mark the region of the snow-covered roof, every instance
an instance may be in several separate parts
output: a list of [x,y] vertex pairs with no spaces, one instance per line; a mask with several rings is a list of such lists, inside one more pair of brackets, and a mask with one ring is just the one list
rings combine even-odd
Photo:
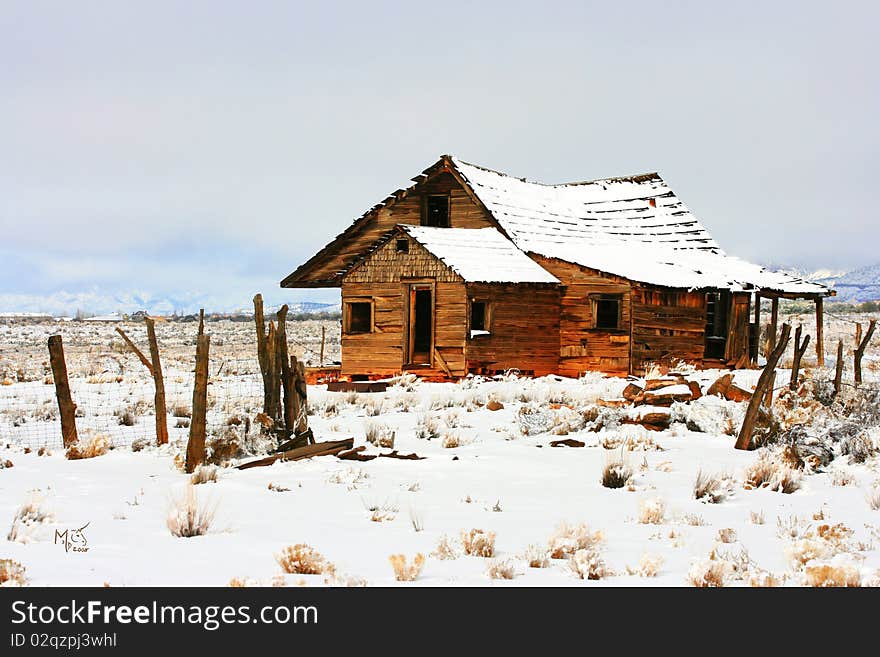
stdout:
[[558,279],[541,267],[495,228],[470,229],[429,227],[401,225],[403,231],[468,282],[507,283],[559,283]]
[[575,183],[549,185],[513,177],[450,157],[456,170],[518,248],[524,251],[563,260],[637,281],[678,288],[723,288],[742,290],[757,288],[792,294],[829,294],[828,288],[793,275],[777,272],[726,255],[700,222],[656,173]]

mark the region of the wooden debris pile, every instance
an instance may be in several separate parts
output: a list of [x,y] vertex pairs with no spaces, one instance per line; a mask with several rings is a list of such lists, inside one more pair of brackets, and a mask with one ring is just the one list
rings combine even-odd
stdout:
[[735,402],[749,401],[753,393],[733,384],[733,374],[724,374],[715,381],[704,391],[699,381],[692,379],[681,373],[671,373],[660,378],[650,378],[643,381],[632,381],[623,389],[621,399],[599,400],[596,404],[606,407],[631,409],[621,421],[625,424],[638,424],[650,430],[662,431],[670,426],[672,419],[670,413],[656,408],[671,407],[673,403],[689,403],[705,395],[716,396]]

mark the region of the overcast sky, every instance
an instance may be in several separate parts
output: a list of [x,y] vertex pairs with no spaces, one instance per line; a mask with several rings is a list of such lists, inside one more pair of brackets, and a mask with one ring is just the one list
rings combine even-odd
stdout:
[[852,268],[880,261],[877,251],[880,84],[877,79],[879,3],[811,2],[405,2],[51,2],[3,0],[0,14],[0,310],[50,310],[89,303],[96,312],[121,299],[136,305],[167,297],[177,306],[245,307],[256,290],[273,300],[338,300],[338,291],[281,291],[278,282],[367,209],[445,153],[517,175],[552,183],[658,171],[728,252],[759,262],[812,267]]

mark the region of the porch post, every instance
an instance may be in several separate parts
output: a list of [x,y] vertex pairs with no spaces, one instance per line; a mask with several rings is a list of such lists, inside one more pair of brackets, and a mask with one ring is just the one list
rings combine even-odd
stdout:
[[750,347],[750,353],[754,356],[753,360],[756,365],[760,355],[761,335],[761,295],[759,291],[756,291],[755,296],[754,322],[755,324],[755,345]]
[[767,355],[772,352],[776,345],[777,337],[778,314],[779,298],[775,296],[772,297],[771,314],[771,321],[769,327],[769,342]]
[[824,341],[824,299],[820,297],[815,298],[816,314],[816,339],[817,365],[822,368],[825,364]]

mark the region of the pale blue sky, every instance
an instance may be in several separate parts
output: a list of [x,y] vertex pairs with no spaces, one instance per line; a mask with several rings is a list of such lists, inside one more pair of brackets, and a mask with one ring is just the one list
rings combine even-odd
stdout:
[[275,300],[327,299],[321,291],[280,291],[278,282],[361,213],[445,153],[521,176],[553,183],[658,170],[730,253],[764,263],[851,268],[877,262],[875,176],[878,169],[880,90],[876,74],[878,3],[754,2],[483,2],[479,3],[109,2],[5,2],[0,5],[0,311],[88,303],[98,308],[109,298],[171,298],[176,305],[246,306],[256,290]]

